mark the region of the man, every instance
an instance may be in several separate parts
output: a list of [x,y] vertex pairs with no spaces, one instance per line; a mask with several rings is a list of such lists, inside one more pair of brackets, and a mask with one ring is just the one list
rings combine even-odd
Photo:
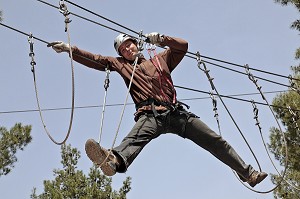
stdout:
[[[164,35],[155,32],[147,35],[147,41],[152,44],[163,46],[168,46],[168,48],[147,61],[139,52],[137,40],[129,35],[121,34],[117,36],[114,42],[114,46],[120,57],[114,57],[98,55],[93,54],[80,49],[75,46],[71,47],[74,60],[88,67],[103,71],[108,65],[111,71],[116,71],[121,75],[128,87],[133,71],[134,60],[139,56],[130,91],[131,96],[136,106],[135,121],[135,125],[119,146],[113,148],[112,151],[105,149],[92,139],[87,140],[86,145],[86,152],[91,161],[98,165],[106,176],[112,176],[117,172],[124,173],[147,143],[164,133],[173,133],[184,138],[190,139],[199,146],[208,151],[232,169],[235,170],[241,179],[253,187],[267,177],[267,173],[255,171],[251,165],[246,165],[240,157],[230,145],[220,136],[213,131],[206,125],[194,114],[185,110],[183,106],[184,104],[177,101],[176,94],[171,77],[171,73],[181,61],[185,55],[188,49],[188,44],[185,40]],[[69,45],[61,42],[54,42],[52,48],[58,52],[69,52]]]

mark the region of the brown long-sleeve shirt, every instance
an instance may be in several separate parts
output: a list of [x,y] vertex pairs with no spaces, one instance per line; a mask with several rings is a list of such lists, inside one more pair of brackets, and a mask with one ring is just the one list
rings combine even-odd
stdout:
[[[166,78],[161,78],[158,71],[151,60],[147,60],[142,56],[138,61],[132,84],[130,91],[131,96],[135,104],[148,99],[149,98],[153,98],[158,101],[163,101],[172,102],[175,92],[171,85],[167,83]],[[98,55],[85,51],[74,46],[72,55],[74,60],[88,67],[101,71],[105,71],[106,66],[109,66],[111,71],[116,71],[121,75],[128,88],[133,70],[133,63],[121,57],[115,57]],[[188,44],[185,40],[167,36],[163,36],[163,42],[159,45],[170,47],[165,50],[157,54],[164,76],[168,78],[172,83],[171,73],[183,58],[188,48]],[[155,107],[158,110],[164,109],[164,107]],[[143,107],[142,110],[149,110],[148,107]],[[166,93],[163,96],[162,92]],[[161,85],[159,82],[160,79]]]

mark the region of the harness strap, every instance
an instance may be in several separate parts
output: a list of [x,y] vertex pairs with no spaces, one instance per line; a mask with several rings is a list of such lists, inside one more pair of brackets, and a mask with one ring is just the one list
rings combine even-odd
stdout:
[[[160,62],[156,53],[155,49],[151,48],[147,50],[148,51],[150,58],[151,61],[156,68],[159,74],[159,81],[161,94],[163,95],[165,101],[169,101],[167,100],[167,96],[164,91],[162,85],[162,79],[163,79],[168,83],[172,90],[174,94],[173,96],[172,103],[175,104],[176,102],[176,91],[174,87],[173,83],[170,78],[166,76],[164,72],[165,72],[162,68]],[[155,61],[151,55],[151,50],[152,52],[153,50]]]
[[182,102],[178,101],[175,104],[167,102],[159,101],[153,98],[149,98],[136,104],[136,110],[137,110],[142,107],[145,106],[151,105],[151,108],[154,114],[157,113],[155,106],[160,106],[160,105],[165,107],[171,110],[176,110],[177,108],[185,106],[188,110],[190,107],[190,106]]

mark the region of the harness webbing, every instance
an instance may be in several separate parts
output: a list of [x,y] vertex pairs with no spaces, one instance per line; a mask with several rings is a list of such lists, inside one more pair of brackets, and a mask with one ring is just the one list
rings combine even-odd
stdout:
[[[167,77],[165,73],[166,73],[162,68],[159,59],[155,50],[155,48],[148,48],[148,53],[150,57],[150,59],[153,64],[156,68],[157,72],[158,70],[159,77],[160,91],[166,102],[169,102],[168,98],[164,90],[163,91],[162,79],[166,81],[171,88],[174,94],[173,95],[172,103],[175,104],[176,102],[176,91],[173,84],[172,80],[168,77]],[[152,51],[154,55],[154,57],[152,57],[151,52]],[[155,57],[155,61],[154,59]]]

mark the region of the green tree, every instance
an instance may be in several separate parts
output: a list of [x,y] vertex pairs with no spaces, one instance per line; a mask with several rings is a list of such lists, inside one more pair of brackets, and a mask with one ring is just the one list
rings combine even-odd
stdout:
[[61,162],[64,169],[57,169],[53,170],[55,178],[54,180],[44,180],[44,192],[39,195],[36,194],[36,188],[33,189],[33,193],[31,194],[31,198],[38,199],[47,199],[51,198],[62,199],[90,199],[126,199],[126,195],[131,189],[131,178],[127,177],[119,191],[112,190],[111,183],[112,183],[112,179],[103,175],[97,167],[93,166],[90,170],[87,176],[80,170],[77,170],[77,164],[80,157],[80,152],[76,148],[72,148],[71,145],[63,145],[61,148],[61,155],[62,159]]
[[[290,4],[296,7],[296,8],[300,13],[300,0],[273,0],[277,3],[281,3],[281,5],[286,6]],[[299,31],[300,31],[300,19],[295,20],[291,25],[291,28],[296,30]],[[295,55],[296,53],[296,59],[300,59],[300,48],[297,49]]]
[[18,161],[17,160],[16,154],[18,150],[24,150],[24,148],[27,144],[31,142],[32,138],[30,133],[31,131],[31,126],[22,126],[22,123],[18,123],[8,131],[5,127],[0,127],[0,154],[1,152],[0,159],[0,176],[5,175],[6,175],[11,172],[12,168],[14,168],[14,163]]
[[[299,192],[300,184],[300,116],[299,111],[295,111],[300,109],[300,94],[294,91],[290,90],[286,92],[279,95],[273,100],[274,110],[277,116],[285,127],[286,131],[284,132],[287,143],[288,157],[288,162],[286,176],[285,178],[289,183],[283,181],[278,188],[273,192],[275,198],[293,199],[300,198],[300,190]],[[270,143],[269,147],[271,151],[275,156],[275,158],[280,161],[280,165],[285,166],[286,156],[284,143],[281,138],[281,133],[278,128],[273,127],[271,130],[270,139]],[[277,184],[281,182],[281,177],[276,174],[272,174],[272,183]],[[293,68],[295,72],[295,77],[300,78],[298,66]],[[300,84],[296,81],[294,87],[299,88]],[[294,184],[298,189],[298,190],[294,188]],[[287,108],[290,107],[290,110]]]
[[[280,119],[282,123],[285,128],[285,132],[284,132],[287,143],[288,158],[284,152],[285,148],[281,138],[281,133],[278,128],[273,127],[271,130],[270,139],[270,143],[269,147],[271,151],[274,155],[277,160],[279,160],[280,165],[285,166],[285,162],[287,157],[288,162],[286,176],[285,178],[287,182],[283,181],[278,188],[273,192],[274,198],[278,198],[291,199],[300,198],[300,128],[300,92],[296,92],[290,89],[290,90],[286,92],[275,97],[273,101],[274,109],[276,116]],[[280,3],[284,6],[291,4],[295,6],[300,13],[300,0],[275,0],[276,3]],[[296,79],[300,79],[300,65],[292,67],[293,74],[292,77]],[[276,174],[272,174],[272,183],[277,184],[281,182],[281,177]],[[291,28],[300,31],[300,20],[297,20],[292,23]],[[294,81],[290,83],[296,88],[300,90],[300,81]],[[300,58],[300,48],[298,48],[295,54],[295,58],[299,60]],[[290,107],[290,110],[287,108]],[[298,187],[298,189],[294,187]]]

